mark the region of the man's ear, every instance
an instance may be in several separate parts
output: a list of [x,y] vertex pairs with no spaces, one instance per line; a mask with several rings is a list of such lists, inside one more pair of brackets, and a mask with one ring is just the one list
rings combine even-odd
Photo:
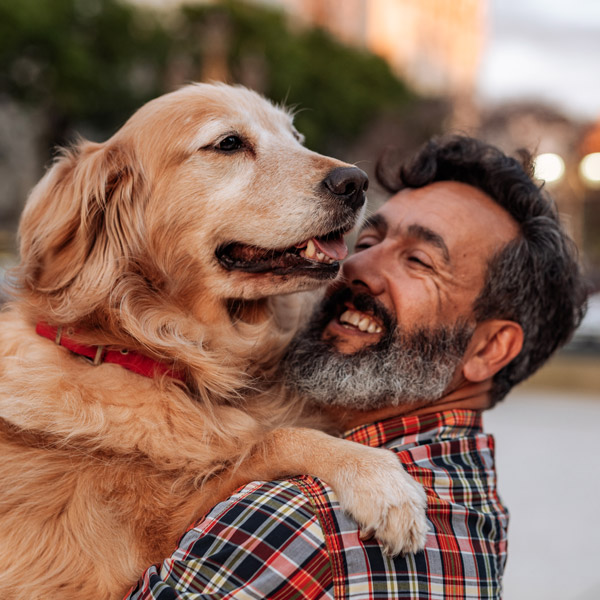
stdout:
[[479,382],[490,379],[517,356],[521,350],[523,343],[523,331],[520,325],[514,321],[491,319],[478,324],[465,354],[466,359],[463,365],[463,375],[468,381]]

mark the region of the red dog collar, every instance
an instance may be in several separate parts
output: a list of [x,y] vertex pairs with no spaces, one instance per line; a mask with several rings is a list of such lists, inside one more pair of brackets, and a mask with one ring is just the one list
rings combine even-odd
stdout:
[[174,369],[167,365],[137,352],[125,349],[119,350],[108,350],[101,346],[90,346],[79,343],[69,336],[64,334],[62,326],[54,327],[40,321],[36,326],[36,333],[53,341],[57,344],[64,347],[74,353],[90,359],[95,366],[104,363],[114,363],[143,376],[150,377],[163,374],[178,380],[185,382],[185,377],[183,373]]

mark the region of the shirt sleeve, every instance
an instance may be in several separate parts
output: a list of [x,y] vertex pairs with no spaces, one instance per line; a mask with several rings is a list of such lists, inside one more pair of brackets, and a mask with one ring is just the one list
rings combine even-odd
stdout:
[[295,598],[318,599],[332,599],[332,570],[323,532],[319,520],[306,497],[296,485],[289,481],[254,482],[244,487],[225,502],[218,505],[201,521],[185,534],[172,556],[159,565],[150,567],[127,597],[130,600],[186,600],[215,599],[258,600],[262,599],[285,600]]

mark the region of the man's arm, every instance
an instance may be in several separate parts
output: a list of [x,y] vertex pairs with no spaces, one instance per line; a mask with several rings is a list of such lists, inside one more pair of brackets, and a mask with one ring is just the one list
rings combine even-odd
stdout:
[[287,481],[255,482],[246,486],[220,505],[183,537],[178,549],[162,566],[149,569],[130,599],[261,599],[285,600],[293,598],[358,599],[477,599],[498,600],[501,596],[501,582],[506,554],[506,531],[508,515],[497,495],[492,438],[480,432],[480,419],[475,413],[457,411],[425,419],[424,425],[410,419],[411,429],[403,428],[400,437],[398,421],[387,422],[387,433],[380,427],[358,432],[365,442],[387,443],[396,452],[410,475],[425,486],[428,496],[428,516],[430,527],[424,552],[390,558],[375,539],[361,540],[357,524],[343,511],[333,490],[315,477],[301,476]]
[[291,481],[251,483],[212,510],[203,521],[195,525],[182,539],[176,551],[162,565],[149,568],[129,596],[130,600],[186,600],[205,598],[230,598],[256,600],[267,598],[282,600],[294,598],[332,598],[332,572],[323,531],[309,501]]

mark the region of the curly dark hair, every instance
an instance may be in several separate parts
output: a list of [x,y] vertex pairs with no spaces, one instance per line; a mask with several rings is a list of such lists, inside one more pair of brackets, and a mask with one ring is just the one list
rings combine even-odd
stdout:
[[520,354],[494,376],[491,395],[492,405],[502,399],[513,386],[530,376],[562,345],[569,340],[585,313],[587,290],[578,260],[577,247],[561,225],[555,204],[543,188],[534,183],[531,157],[526,151],[519,151],[521,161],[508,156],[496,147],[470,137],[454,135],[432,138],[407,162],[393,168],[386,166],[385,153],[377,164],[377,177],[381,185],[392,193],[407,188],[419,188],[438,181],[458,181],[472,186],[484,192],[507,211],[520,226],[520,234],[489,259],[484,285],[472,308],[477,322],[495,318],[515,321],[521,325],[524,333],[523,347]]

